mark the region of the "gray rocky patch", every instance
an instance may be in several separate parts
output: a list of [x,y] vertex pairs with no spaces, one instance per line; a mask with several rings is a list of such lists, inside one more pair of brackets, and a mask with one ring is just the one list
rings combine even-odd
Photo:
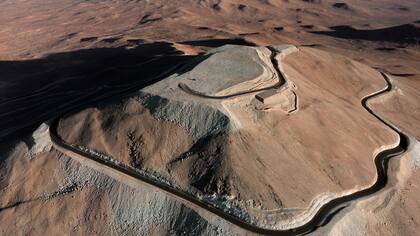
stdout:
[[159,229],[159,233],[181,235],[239,235],[239,231],[232,228],[232,225],[221,219],[206,212],[198,212],[168,195],[152,187],[145,185],[140,188],[136,188],[124,184],[98,172],[88,167],[83,166],[68,157],[63,155],[59,157],[66,177],[66,184],[74,184],[69,186],[78,186],[92,187],[98,192],[106,193],[109,199],[112,215],[112,225],[106,225],[103,227],[109,227],[111,233],[114,229],[118,235],[126,235],[134,232],[138,235],[149,235]]
[[184,128],[195,141],[203,137],[228,131],[229,127],[229,118],[222,112],[204,104],[193,102],[184,102],[174,101],[155,95],[141,93],[139,100],[145,107],[149,109],[153,116],[161,120],[172,122]]

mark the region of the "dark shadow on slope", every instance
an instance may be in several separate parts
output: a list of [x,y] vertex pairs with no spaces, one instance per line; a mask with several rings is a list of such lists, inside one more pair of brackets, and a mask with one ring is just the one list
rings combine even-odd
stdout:
[[408,73],[390,73],[391,75],[401,77],[410,77],[415,76],[418,74]]
[[[335,216],[347,207],[348,206],[343,206],[341,207],[340,207],[330,212],[330,213],[319,226],[322,227],[328,224],[333,218]],[[316,229],[315,227],[314,230]]]
[[299,46],[306,47],[319,47],[323,45],[319,44],[313,43],[315,44],[302,44]]
[[211,39],[203,40],[187,41],[181,42],[179,43],[184,44],[194,46],[215,47],[219,47],[228,44],[238,45],[251,46],[255,46],[257,45],[253,43],[246,40],[242,38],[229,38],[225,39]]
[[[183,205],[182,206],[178,211],[176,211],[177,215],[176,220],[172,222],[171,223],[170,227],[172,232],[170,232],[171,234],[178,235],[202,235],[209,226],[208,222],[195,211],[191,210]],[[172,215],[175,212],[171,212]]]
[[1,74],[0,85],[0,142],[13,137],[27,133],[44,121],[53,118],[67,110],[80,104],[101,100],[112,95],[117,91],[136,86],[140,88],[161,79],[157,77],[175,66],[184,63],[192,57],[186,56],[174,48],[171,43],[161,42],[146,44],[140,44],[136,48],[128,49],[124,47],[114,48],[98,48],[52,54],[40,59],[17,61],[0,61],[0,70]]
[[337,2],[332,5],[334,8],[342,9],[347,10],[351,9],[349,7],[346,3],[342,2]]
[[319,228],[326,226],[333,218],[334,217],[339,214],[342,210],[343,210],[348,206],[343,206],[331,211],[331,213],[327,215],[321,223],[309,231],[302,235],[309,235],[314,232]]
[[350,39],[364,40],[380,42],[389,42],[403,44],[420,44],[420,28],[412,24],[405,24],[401,25],[392,27],[378,29],[368,30],[359,30],[347,25],[330,27],[334,31],[311,31],[311,33],[318,34],[326,35],[339,38]]
[[397,48],[391,47],[377,47],[379,48],[375,48],[375,50],[386,52],[392,52],[396,50],[397,50]]

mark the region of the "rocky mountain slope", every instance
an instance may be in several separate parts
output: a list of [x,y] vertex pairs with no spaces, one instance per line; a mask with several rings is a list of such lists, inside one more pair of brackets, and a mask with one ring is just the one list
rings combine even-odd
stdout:
[[[377,71],[341,56],[326,53],[312,48],[285,46],[269,49],[265,47],[226,46],[209,52],[196,60],[193,65],[188,64],[190,71],[178,73],[128,96],[123,100],[96,106],[66,117],[59,123],[58,132],[65,142],[98,155],[115,160],[123,165],[140,169],[215,205],[231,206],[232,214],[265,228],[287,228],[300,225],[324,203],[335,197],[368,187],[376,181],[376,169],[373,160],[378,152],[398,145],[399,136],[366,111],[360,103],[362,98],[386,87],[385,81]],[[256,96],[272,90],[273,102],[263,110],[255,106]],[[276,105],[286,103],[296,107],[293,112]],[[290,90],[296,97],[283,96]],[[278,83],[285,78],[285,83]]]
[[[329,199],[369,186],[376,179],[373,158],[379,150],[396,145],[399,136],[365,110],[360,103],[362,97],[385,88],[386,84],[377,70],[387,72],[393,87],[391,91],[368,101],[369,105],[375,113],[410,137],[409,148],[405,154],[391,159],[388,170],[389,181],[384,189],[368,197],[351,202],[313,233],[319,235],[398,235],[414,235],[419,231],[418,141],[420,137],[419,48],[419,3],[411,0],[341,1],[246,1],[229,0],[213,1],[151,1],[0,0],[0,219],[0,234],[62,234],[147,235],[243,235],[252,233],[196,205],[149,185],[91,164],[55,146],[49,137],[49,127],[55,118],[71,110],[60,122],[58,132],[64,140],[80,148],[182,190],[211,206],[220,207],[236,217],[266,228],[289,228],[305,222],[303,215]],[[297,45],[286,54],[285,48],[264,46],[290,44]],[[226,44],[254,46],[248,47],[221,46]]]

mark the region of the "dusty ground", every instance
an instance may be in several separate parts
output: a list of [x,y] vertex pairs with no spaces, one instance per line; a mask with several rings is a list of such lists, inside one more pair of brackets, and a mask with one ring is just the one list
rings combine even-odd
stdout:
[[415,196],[420,192],[418,181],[420,162],[419,147],[419,143],[412,140],[413,144],[406,154],[400,158],[392,159],[389,164],[389,181],[386,187],[374,195],[363,199],[338,213],[329,224],[319,230],[314,232],[314,235],[379,235],[416,235],[419,229],[419,223],[420,217],[417,212],[420,208],[420,204],[419,199]]
[[[158,82],[134,94],[128,99],[108,105],[103,104],[96,108],[90,108],[75,115],[66,117],[60,124],[59,133],[67,143],[78,145],[97,151],[130,166],[160,175],[185,191],[200,195],[214,195],[239,204],[241,209],[253,217],[265,216],[266,212],[280,212],[296,208],[296,215],[301,214],[301,209],[310,209],[312,202],[326,195],[331,197],[365,188],[375,182],[376,170],[373,161],[375,154],[381,150],[398,145],[398,135],[366,111],[360,103],[362,98],[386,87],[385,81],[377,71],[344,57],[327,53],[317,49],[302,47],[279,62],[289,83],[294,84],[298,98],[298,110],[290,115],[276,108],[261,111],[249,108],[254,94],[216,101],[187,96],[178,86],[179,81],[192,84],[195,89],[202,91],[208,90],[218,94],[223,93],[217,90],[235,92],[234,88],[241,90],[246,88],[245,84],[256,87],[247,80],[253,80],[259,70],[257,53],[239,53],[243,51],[255,51],[264,54],[262,49],[239,47],[204,56],[204,60],[187,73]],[[205,127],[207,122],[224,123],[220,117],[211,115],[213,109],[226,117],[230,125],[236,128],[214,133],[203,128],[193,129],[188,127]],[[261,87],[270,82],[271,75],[262,70]],[[150,99],[142,98],[141,93],[152,94]],[[238,57],[243,58],[234,64],[229,62]],[[228,64],[226,71],[222,68],[222,64]],[[183,123],[183,119],[189,119],[188,124]],[[199,104],[201,108],[197,108],[191,104]],[[262,225],[262,217],[258,221],[258,225]],[[233,87],[226,88],[226,84]]]
[[[42,170],[49,175],[48,169],[39,167],[34,158],[27,160],[23,150],[14,154],[10,151],[16,142],[10,140],[25,140],[30,147],[33,143],[30,133],[41,123],[82,102],[90,102],[112,93],[116,86],[125,86],[137,81],[144,82],[182,60],[213,47],[228,43],[252,45],[261,45],[291,43],[297,45],[305,45],[344,55],[394,75],[393,79],[396,89],[390,94],[372,103],[372,107],[410,136],[420,139],[419,118],[420,54],[419,46],[420,8],[416,1],[404,0],[396,2],[390,0],[368,1],[302,1],[298,0],[280,1],[118,1],[72,1],[68,0],[52,1],[15,1],[0,1],[0,70],[2,74],[0,81],[0,139],[5,147],[0,154],[2,173],[1,186],[7,186],[13,175],[9,168],[18,168],[15,162],[22,162],[22,169],[35,171],[16,171],[14,175],[26,180],[25,184],[10,188],[3,187],[1,217],[15,221],[14,225],[22,225],[40,218],[36,216],[13,218],[15,211],[27,212],[23,205],[14,203],[57,191],[61,186],[39,184],[53,180],[43,181]],[[407,233],[414,232],[416,223],[389,222],[389,227],[396,230],[407,227]],[[50,207],[42,207],[36,204],[55,204],[41,197],[41,200],[29,203],[44,215]],[[416,208],[415,194],[403,194],[411,197],[412,203],[404,205],[398,202],[403,210]],[[71,198],[69,193],[62,204],[76,204],[79,198]],[[94,199],[94,195],[83,189],[86,198]],[[388,213],[397,219],[401,212],[393,211]],[[410,186],[418,186],[418,181],[413,177]],[[53,222],[70,218],[66,217],[58,217]],[[41,173],[39,178],[32,178],[35,173]],[[48,225],[50,217],[46,217],[44,225]],[[6,233],[14,228],[2,229]],[[77,219],[83,213],[75,213]],[[414,193],[419,190],[413,187]],[[92,213],[95,217],[100,213]]]
[[0,234],[5,235],[19,234],[36,235],[57,235],[61,234],[94,235],[156,235],[169,234],[176,235],[189,234],[198,235],[202,234],[211,235],[237,235],[246,233],[239,228],[188,203],[180,201],[165,193],[138,181],[132,185],[118,181],[79,163],[55,150],[46,149],[42,152],[28,156],[29,151],[27,143],[21,142],[14,145],[10,143],[3,143],[1,147],[2,159],[6,153],[10,157],[2,163],[1,181],[0,218],[2,222],[0,229]]
[[[268,45],[291,43],[295,45],[309,45],[344,55],[397,75],[416,80],[420,69],[418,44],[419,32],[419,8],[414,1],[351,1],[340,7],[334,7],[335,1],[211,1],[75,1],[57,1],[1,1],[0,6],[0,20],[2,24],[0,38],[0,68],[6,76],[1,82],[2,91],[0,99],[8,101],[0,103],[2,133],[0,137],[15,133],[26,123],[25,128],[31,125],[37,125],[48,117],[57,114],[51,107],[61,106],[59,110],[109,92],[106,87],[98,86],[97,80],[102,85],[119,85],[134,82],[141,74],[143,79],[162,70],[161,66],[169,66],[180,60],[177,49],[187,54],[194,54],[207,47],[219,46],[227,43]],[[335,28],[330,35],[312,33],[328,31],[333,26],[349,26],[360,30],[355,31],[346,27]],[[174,59],[159,60],[161,56],[170,54]],[[29,113],[33,122],[25,122]],[[144,45],[144,41],[153,43]],[[160,40],[167,43],[155,43]]]

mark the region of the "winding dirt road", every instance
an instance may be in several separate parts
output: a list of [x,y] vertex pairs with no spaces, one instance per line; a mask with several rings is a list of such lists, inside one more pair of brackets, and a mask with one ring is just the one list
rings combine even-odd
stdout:
[[[234,216],[215,206],[202,201],[189,193],[173,187],[156,179],[151,178],[138,172],[133,167],[119,165],[111,160],[107,160],[65,142],[59,135],[57,130],[61,117],[56,118],[52,123],[50,127],[50,137],[55,147],[59,150],[73,157],[73,155],[78,156],[76,159],[84,158],[89,161],[97,165],[98,169],[105,168],[109,168],[119,175],[132,177],[168,193],[177,198],[179,198],[206,210],[232,223],[245,229],[259,234],[272,235],[297,235],[307,233],[312,231],[323,224],[330,217],[340,209],[344,207],[351,201],[367,196],[376,192],[383,188],[387,181],[387,170],[388,160],[392,157],[402,154],[406,151],[409,143],[407,136],[405,135],[395,127],[373,112],[367,105],[368,100],[392,90],[392,84],[386,74],[381,73],[387,84],[386,88],[363,98],[361,102],[362,106],[370,113],[387,126],[399,134],[399,145],[393,148],[382,151],[378,153],[374,160],[377,171],[377,178],[375,183],[370,187],[351,194],[334,199],[330,201],[321,207],[310,221],[299,227],[286,230],[273,230],[257,227]],[[278,65],[274,64],[276,69],[279,74],[280,82],[275,86],[280,86],[284,84],[285,80],[282,74],[278,69]],[[213,98],[199,93],[191,93],[201,97]],[[275,53],[273,53],[272,62],[277,63],[275,60]],[[222,99],[218,96],[217,99]]]

